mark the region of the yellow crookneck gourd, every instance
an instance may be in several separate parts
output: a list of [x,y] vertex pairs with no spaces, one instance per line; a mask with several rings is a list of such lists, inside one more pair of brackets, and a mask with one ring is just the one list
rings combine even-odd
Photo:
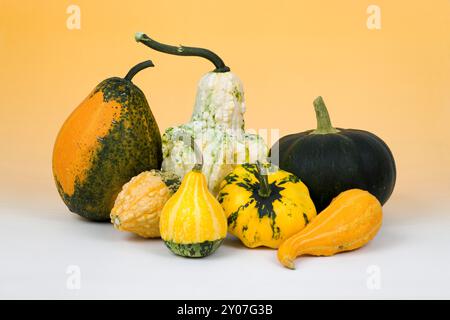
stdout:
[[246,164],[236,167],[222,182],[218,197],[228,219],[228,228],[230,233],[238,237],[245,246],[252,248],[262,246],[273,248],[278,248],[282,241],[303,229],[316,215],[315,207],[309,195],[308,189],[294,174],[281,170],[275,170],[268,172],[268,167],[258,164]]
[[324,210],[304,229],[283,242],[278,251],[278,259],[284,266],[291,269],[295,269],[294,259],[300,255],[329,256],[340,252],[352,250],[362,247],[375,237],[382,224],[382,208],[380,203],[375,196],[366,191],[358,189],[352,189],[343,192],[333,200],[329,206]]
[[191,140],[191,145],[196,155],[197,161],[192,170],[185,175],[178,190],[168,201],[163,208],[160,219],[160,231],[161,237],[169,249],[174,253],[181,256],[190,257],[204,257],[214,252],[221,244],[227,233],[227,223],[224,211],[214,196],[209,192],[207,182],[202,170],[202,158],[195,143]]

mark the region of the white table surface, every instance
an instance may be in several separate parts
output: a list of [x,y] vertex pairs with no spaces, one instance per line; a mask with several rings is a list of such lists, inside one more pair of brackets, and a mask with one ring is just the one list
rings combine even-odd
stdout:
[[[450,202],[449,197],[423,199],[419,197],[395,194],[385,206],[383,227],[375,239],[365,247],[359,250],[330,257],[302,257],[296,260],[297,269],[293,271],[284,268],[276,261],[276,251],[265,249],[246,249],[236,239],[228,238],[215,254],[203,259],[188,259],[175,256],[158,240],[144,240],[130,234],[116,231],[110,223],[92,223],[70,214],[55,193],[51,197],[29,201],[2,197],[0,204],[0,298],[77,299],[124,298],[151,299],[278,299],[347,298],[379,299],[406,298],[450,298]],[[79,288],[73,287],[73,283],[76,270],[79,270]]]

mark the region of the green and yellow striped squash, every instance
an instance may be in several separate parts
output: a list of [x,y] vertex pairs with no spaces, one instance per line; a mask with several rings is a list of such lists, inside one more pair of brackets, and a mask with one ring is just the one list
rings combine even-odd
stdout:
[[294,174],[281,170],[269,170],[268,166],[263,166],[259,164],[244,164],[237,167],[222,181],[218,197],[228,219],[228,231],[239,238],[245,246],[252,248],[263,246],[277,249],[283,240],[302,230],[316,215],[315,207],[309,195],[307,187]]
[[221,244],[227,233],[227,222],[223,209],[215,197],[209,192],[207,182],[202,170],[201,165],[196,164],[190,172],[185,175],[178,190],[165,204],[160,217],[160,231],[161,237],[169,249],[174,253],[181,256],[190,257],[204,257],[214,252]]

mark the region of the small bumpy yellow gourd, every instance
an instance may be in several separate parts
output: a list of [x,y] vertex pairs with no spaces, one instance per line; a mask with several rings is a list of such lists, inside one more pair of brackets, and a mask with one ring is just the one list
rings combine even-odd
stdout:
[[[186,174],[183,179],[180,187],[177,192],[173,195],[165,205],[161,214],[160,223],[160,229],[161,237],[169,249],[174,253],[181,256],[190,257],[203,257],[212,253],[219,247],[226,235],[227,231],[227,223],[224,211],[213,195],[209,192],[207,182],[202,170],[201,161],[198,162],[191,171]],[[194,151],[198,154],[198,149],[194,146]]]
[[159,223],[161,211],[164,205],[178,188],[180,184],[180,180],[178,176],[169,172],[163,172],[155,170],[143,172],[133,178],[122,187],[122,191],[118,194],[110,216],[115,228],[122,231],[129,231],[146,238],[160,237],[159,227]]
[[325,209],[303,230],[284,241],[281,245],[278,251],[278,259],[284,266],[293,269],[295,268],[293,260],[297,257],[305,254],[317,256],[329,256],[340,252],[352,250],[362,247],[375,237],[382,224],[382,208],[380,203],[375,196],[371,195],[369,192],[357,189],[352,189],[341,193],[333,200],[329,206]]

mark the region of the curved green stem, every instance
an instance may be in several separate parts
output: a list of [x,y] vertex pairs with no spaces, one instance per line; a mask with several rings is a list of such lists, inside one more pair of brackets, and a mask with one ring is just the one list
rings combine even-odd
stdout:
[[[192,171],[201,172],[202,170],[204,159],[203,161],[203,156],[198,146],[195,142],[195,140],[193,136],[189,135],[184,135],[180,133],[180,134],[174,136],[174,139],[178,139],[183,141],[187,146],[189,142],[190,149],[191,148],[194,152],[195,156],[195,162],[196,162],[193,168],[192,167]],[[190,138],[188,143],[187,138]]]
[[267,168],[263,167],[261,163],[258,160],[256,163],[256,173],[255,175],[259,183],[260,187],[258,191],[258,194],[262,197],[269,197],[271,193],[270,184],[269,186],[268,179]]
[[315,99],[313,103],[316,115],[317,124],[317,128],[313,131],[312,130],[311,134],[323,134],[336,133],[340,131],[336,129],[332,126],[328,111],[322,97],[320,96]]
[[131,68],[124,78],[126,80],[131,81],[134,76],[140,71],[149,67],[154,67],[154,65],[152,61],[151,60],[147,60],[138,64]]
[[169,54],[181,56],[195,56],[202,57],[208,60],[213,63],[216,68],[213,72],[217,72],[221,73],[230,71],[230,69],[217,54],[207,49],[201,48],[182,46],[173,46],[161,43],[154,40],[149,37],[145,34],[141,32],[137,32],[135,35],[135,40],[142,43],[147,46],[157,51]]
[[196,163],[192,169],[192,171],[201,172],[202,172],[203,162],[203,156],[199,149],[198,145],[195,142],[194,138],[191,135],[191,147],[194,151],[196,159]]

